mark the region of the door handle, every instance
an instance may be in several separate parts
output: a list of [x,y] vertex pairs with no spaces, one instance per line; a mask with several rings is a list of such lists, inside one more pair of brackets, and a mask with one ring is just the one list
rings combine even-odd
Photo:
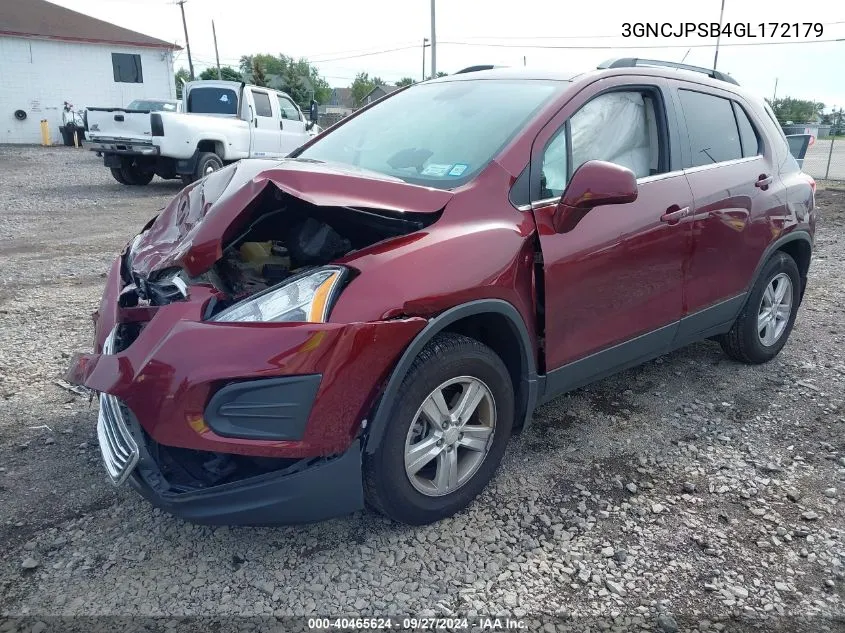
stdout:
[[755,183],[755,186],[764,190],[766,190],[773,180],[772,176],[765,174],[761,174]]
[[666,211],[660,218],[660,220],[669,224],[672,225],[676,224],[690,213],[690,207],[685,207],[681,208],[677,205],[673,205],[666,210]]
[[283,121],[281,119],[279,122],[279,126],[282,130],[284,129],[283,125]]

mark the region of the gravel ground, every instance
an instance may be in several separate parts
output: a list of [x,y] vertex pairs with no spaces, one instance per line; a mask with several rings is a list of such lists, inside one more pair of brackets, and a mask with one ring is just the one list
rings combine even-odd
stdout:
[[[50,616],[112,615],[161,616],[172,631],[185,616],[383,615],[511,615],[535,630],[733,631],[755,624],[770,630],[842,630],[845,569],[845,362],[842,355],[845,320],[840,293],[845,272],[845,190],[819,190],[821,218],[809,288],[789,343],[775,361],[757,368],[729,362],[714,343],[701,343],[565,396],[538,410],[533,426],[512,440],[499,476],[466,512],[421,529],[395,525],[370,511],[315,525],[269,529],[196,527],[157,511],[129,490],[108,485],[101,467],[95,431],[96,404],[57,385],[72,352],[91,348],[91,314],[100,296],[104,273],[117,250],[180,186],[157,179],[145,189],[119,186],[91,152],[66,148],[0,147],[0,547],[0,615],[29,617],[34,631],[44,631]],[[10,619],[0,631],[13,630],[25,621]]]

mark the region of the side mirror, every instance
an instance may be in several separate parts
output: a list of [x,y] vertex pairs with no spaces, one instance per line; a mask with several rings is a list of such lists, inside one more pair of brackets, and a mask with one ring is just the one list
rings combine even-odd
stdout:
[[637,200],[638,192],[636,177],[632,171],[617,164],[596,160],[584,162],[574,173],[554,213],[553,222],[556,232],[563,233],[571,231],[589,211],[598,206],[629,203]]
[[309,118],[312,124],[317,122],[319,118],[319,111],[318,104],[316,100],[312,100],[310,105],[310,109]]

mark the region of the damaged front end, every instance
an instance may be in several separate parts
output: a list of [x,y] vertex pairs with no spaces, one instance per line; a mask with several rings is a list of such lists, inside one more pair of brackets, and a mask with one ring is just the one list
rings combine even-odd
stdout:
[[357,277],[351,256],[434,223],[451,195],[382,176],[305,161],[288,161],[240,161],[183,190],[123,251],[112,267],[96,320],[95,353],[76,356],[66,378],[101,394],[100,443],[108,466],[122,460],[111,474],[115,482],[124,478],[157,505],[193,521],[229,523],[295,522],[320,519],[361,506],[359,435],[362,423],[399,355],[426,323],[422,317],[351,323],[332,323],[331,308],[338,295]]

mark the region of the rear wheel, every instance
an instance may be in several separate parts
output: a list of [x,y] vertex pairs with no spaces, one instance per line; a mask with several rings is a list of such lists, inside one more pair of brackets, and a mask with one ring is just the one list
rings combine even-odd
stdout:
[[391,407],[390,422],[380,445],[373,455],[367,455],[364,464],[364,482],[368,502],[379,511],[397,521],[412,524],[430,523],[451,515],[468,506],[493,477],[505,450],[513,426],[514,396],[510,376],[503,362],[490,348],[473,339],[453,333],[445,333],[437,336],[423,349],[406,376]]
[[777,355],[786,343],[792,330],[800,301],[801,280],[797,265],[790,255],[777,251],[764,267],[749,296],[746,304],[729,333],[718,338],[725,353],[734,360],[750,364],[766,363]]
[[149,184],[154,176],[154,172],[145,170],[133,165],[129,165],[120,168],[122,176],[128,185],[143,186]]
[[119,168],[110,168],[111,174],[115,180],[124,185],[129,185],[129,182],[124,178],[122,170]]
[[198,180],[222,168],[223,167],[223,163],[219,156],[213,152],[205,152],[200,154],[198,158],[194,176],[194,180]]

